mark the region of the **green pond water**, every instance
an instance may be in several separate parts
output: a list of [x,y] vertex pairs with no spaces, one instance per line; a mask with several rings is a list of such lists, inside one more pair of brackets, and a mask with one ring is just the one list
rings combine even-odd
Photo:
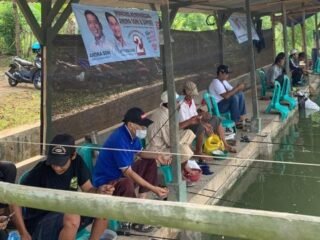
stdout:
[[[316,216],[320,216],[320,167],[281,164],[281,161],[312,163],[320,164],[320,114],[319,112],[308,115],[305,111],[300,111],[299,115],[296,120],[287,126],[276,139],[271,140],[274,143],[282,143],[280,144],[272,144],[273,148],[273,153],[269,158],[280,163],[263,163],[253,164],[248,170],[229,191],[223,198],[226,201],[221,201],[219,205],[261,210],[284,212]],[[213,236],[209,239],[240,239],[223,236]],[[261,156],[260,159],[268,159]],[[320,103],[320,97],[317,102]]]

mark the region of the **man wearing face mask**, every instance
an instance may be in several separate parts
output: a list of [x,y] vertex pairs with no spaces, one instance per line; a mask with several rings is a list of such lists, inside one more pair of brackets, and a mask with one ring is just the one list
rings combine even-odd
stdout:
[[[168,190],[157,186],[157,166],[156,161],[165,161],[166,157],[161,154],[156,154],[141,152],[142,148],[140,140],[146,137],[147,131],[147,127],[154,122],[147,118],[141,109],[137,108],[132,108],[127,111],[123,120],[124,124],[114,131],[106,141],[103,146],[107,150],[101,150],[96,163],[93,176],[93,181],[95,186],[99,186],[105,184],[112,184],[115,189],[113,195],[118,196],[131,197],[136,198],[135,188],[139,186],[139,198],[145,198],[147,192],[152,191],[160,197],[164,197],[168,195]],[[136,155],[141,159],[134,161]]]

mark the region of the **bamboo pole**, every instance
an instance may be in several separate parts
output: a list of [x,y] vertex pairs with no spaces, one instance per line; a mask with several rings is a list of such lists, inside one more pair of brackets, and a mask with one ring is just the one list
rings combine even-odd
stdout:
[[66,191],[38,188],[0,182],[0,202],[45,210],[78,214],[85,216],[98,217],[103,217],[120,220],[155,225],[159,225],[171,228],[183,229],[211,234],[215,234],[252,239],[271,240],[269,239],[286,240],[308,240],[319,239],[320,225],[320,217],[257,210],[230,208],[231,207],[209,206],[196,204],[176,202],[168,202],[152,200],[128,198]]

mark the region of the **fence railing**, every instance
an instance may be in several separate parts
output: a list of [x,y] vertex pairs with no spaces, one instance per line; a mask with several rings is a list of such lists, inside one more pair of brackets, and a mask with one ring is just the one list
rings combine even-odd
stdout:
[[320,229],[320,217],[266,211],[202,205],[187,203],[137,199],[93,194],[38,188],[0,182],[0,202],[4,203],[15,204],[22,206],[61,212],[79,214],[84,216],[103,217],[110,219],[155,225],[160,225],[165,227],[182,229],[211,234],[215,234],[252,239],[270,240],[271,239],[284,240],[305,239],[303,240],[315,239],[319,239]]

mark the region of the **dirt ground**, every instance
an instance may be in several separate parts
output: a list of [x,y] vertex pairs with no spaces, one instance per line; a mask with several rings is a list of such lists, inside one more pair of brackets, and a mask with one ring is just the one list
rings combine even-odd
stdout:
[[15,87],[11,87],[8,83],[8,80],[4,72],[8,70],[8,59],[4,59],[0,57],[0,131],[6,129],[18,126],[24,124],[34,123],[40,119],[40,91],[34,88],[33,84],[24,84],[26,83],[19,84]]

